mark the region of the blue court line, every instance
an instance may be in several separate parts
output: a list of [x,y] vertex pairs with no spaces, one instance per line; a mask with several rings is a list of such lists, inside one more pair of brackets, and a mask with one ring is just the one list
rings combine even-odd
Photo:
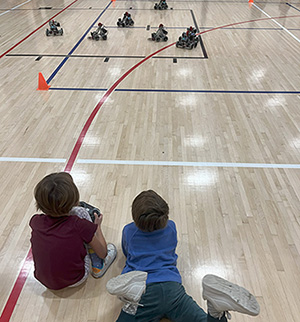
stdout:
[[[115,92],[147,92],[170,93],[209,93],[232,94],[294,94],[299,95],[300,91],[257,91],[227,90],[177,90],[157,89],[115,89]],[[68,91],[107,91],[107,88],[76,88],[56,87],[50,87],[49,90]]]
[[[68,54],[68,55],[72,55],[72,54],[77,48],[80,44],[96,23],[99,18],[100,18],[110,5],[111,5],[112,1],[109,2],[109,3],[96,19],[84,34],[77,43]],[[51,75],[47,80],[47,84],[49,84],[51,81],[59,71],[69,58],[70,57],[67,57],[63,59],[63,60],[60,64]]]
[[289,3],[286,3],[287,5],[298,11],[300,11],[300,9],[298,9],[298,8],[294,6]]
[[[109,89],[105,88],[64,88],[54,87],[50,87],[49,90],[67,91],[106,91]],[[117,90],[116,88],[115,92]]]

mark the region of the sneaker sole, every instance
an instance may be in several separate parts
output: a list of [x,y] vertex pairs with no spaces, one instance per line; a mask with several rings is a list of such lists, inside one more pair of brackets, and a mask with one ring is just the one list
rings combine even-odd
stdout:
[[258,315],[260,311],[260,307],[254,296],[248,291],[244,288],[238,285],[232,283],[226,280],[214,275],[207,275],[202,279],[203,291],[203,299],[210,301],[214,308],[220,311],[235,311],[246,314],[254,316]]
[[140,282],[145,282],[147,278],[148,273],[141,271],[132,271],[118,276],[109,280],[106,285],[107,290],[110,294],[114,295],[118,295],[123,292],[124,288],[133,283]]

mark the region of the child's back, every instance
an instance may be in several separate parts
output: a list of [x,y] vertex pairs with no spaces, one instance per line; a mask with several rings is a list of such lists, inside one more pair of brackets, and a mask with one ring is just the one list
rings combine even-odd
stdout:
[[97,225],[87,220],[71,215],[60,217],[54,217],[42,214],[33,216],[30,221],[30,226],[32,230],[31,242],[33,255],[35,264],[35,270],[34,274],[37,279],[48,288],[53,289],[60,289],[78,282],[83,277],[85,272],[84,263],[84,259],[87,253],[84,243],[90,243],[97,229]]
[[160,321],[161,318],[166,317],[175,322],[191,321],[196,322],[227,322],[226,311],[232,310],[256,316],[259,312],[259,306],[254,297],[246,290],[225,280],[212,275],[206,275],[203,280],[203,297],[207,300],[209,313],[205,313],[201,307],[187,294],[181,283],[181,278],[176,266],[177,256],[175,252],[177,244],[177,235],[175,223],[168,218],[169,208],[167,203],[155,191],[149,190],[141,192],[134,200],[132,206],[132,215],[134,222],[124,227],[122,238],[122,246],[126,261],[126,265],[121,275],[110,280],[107,284],[107,288],[110,293],[119,297],[125,304],[117,322],[138,322]]
[[92,260],[92,275],[97,278],[102,276],[110,265],[116,256],[116,247],[112,244],[107,244],[102,233],[101,226],[103,216],[96,217],[93,223],[88,211],[82,207],[78,207],[79,203],[79,192],[70,174],[63,172],[58,173],[53,173],[43,178],[37,185],[34,192],[37,208],[41,210],[44,214],[34,215],[29,222],[32,229],[31,243],[35,270],[34,275],[42,284],[51,289],[60,289],[69,286],[76,286],[84,282],[89,274]]
[[141,230],[133,223],[126,225],[123,230],[122,243],[123,252],[127,258],[126,265],[121,273],[125,273],[134,270],[144,271],[148,273],[147,283],[173,281],[181,283],[181,277],[176,266],[177,258],[175,251],[177,244],[177,235],[175,223],[169,219],[166,226],[167,227],[151,232],[146,232]]

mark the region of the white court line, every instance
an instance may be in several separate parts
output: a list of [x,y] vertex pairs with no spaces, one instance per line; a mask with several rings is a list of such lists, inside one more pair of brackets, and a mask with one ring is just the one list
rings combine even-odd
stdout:
[[[159,161],[145,161],[123,160],[108,160],[86,159],[77,159],[76,163],[83,164],[93,164],[116,165],[139,165],[170,166],[193,167],[207,167],[242,168],[257,168],[294,169],[300,169],[300,164],[274,164],[252,163],[239,163],[205,162],[193,162]],[[36,162],[45,163],[64,163],[68,160],[64,159],[46,158],[29,158],[7,157],[0,157],[0,162],[27,162],[38,163]]]
[[[297,41],[300,43],[300,39],[296,37],[296,36],[283,26],[274,19],[270,19],[274,22],[290,35]],[[254,6],[267,16],[269,18],[271,18],[271,16],[265,12],[265,11],[260,8],[255,4],[252,5]]]
[[175,166],[198,167],[227,167],[250,168],[283,168],[300,169],[300,164],[273,164],[251,163],[233,163],[211,162],[187,162],[165,161],[143,161],[121,160],[105,160],[83,159],[78,159],[76,163],[85,164],[105,164],[128,165],[146,165],[169,166]]
[[30,158],[12,157],[0,157],[0,162],[23,162],[42,163],[65,163],[66,161],[66,159],[44,158]]
[[6,11],[0,14],[0,16],[1,16],[11,11],[9,10]]
[[0,16],[4,15],[4,14],[16,9],[21,6],[31,1],[32,0],[27,0],[27,1],[16,6],[11,9],[4,12],[0,14]]

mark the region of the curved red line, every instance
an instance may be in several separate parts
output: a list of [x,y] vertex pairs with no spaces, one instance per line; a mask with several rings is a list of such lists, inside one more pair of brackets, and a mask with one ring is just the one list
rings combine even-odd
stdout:
[[151,54],[142,60],[131,68],[116,81],[107,91],[96,106],[92,112],[90,116],[86,122],[76,142],[72,152],[66,166],[64,171],[66,172],[70,172],[75,162],[77,156],[86,134],[92,122],[100,109],[107,99],[115,89],[130,73],[147,60],[151,58],[151,57],[168,48],[174,45],[176,43],[172,43],[162,48]]
[[[117,86],[133,71],[139,66],[153,56],[162,51],[174,45],[177,42],[175,42],[164,47],[150,55],[145,58],[130,69],[115,82],[107,91],[96,106],[88,119],[85,124],[73,149],[65,169],[66,172],[70,172],[73,166],[85,136],[92,122],[99,110]],[[32,262],[32,258],[31,249],[30,249],[9,297],[0,318],[0,322],[8,322],[10,319],[16,304],[26,280],[29,273],[30,267]],[[294,15],[292,16],[284,16],[278,17],[264,18],[229,24],[207,30],[199,33],[202,34],[227,27],[246,23],[259,21],[266,20],[287,18],[300,17],[300,15]],[[79,1],[75,0],[72,4],[77,1]]]
[[[155,55],[177,43],[175,42],[170,44],[151,54],[145,58],[135,65],[130,69],[115,82],[107,91],[96,106],[92,112],[92,113],[86,122],[73,149],[64,171],[70,172],[74,164],[85,136],[93,120],[100,109],[110,95],[119,84],[133,71],[143,63]],[[292,16],[284,16],[268,18],[263,18],[257,19],[241,22],[233,23],[217,27],[198,33],[198,35],[213,31],[227,27],[242,24],[259,21],[274,19],[289,18],[296,17],[300,17],[300,15],[294,15]]]
[[263,18],[250,20],[241,22],[233,23],[217,27],[198,33],[198,35],[213,31],[224,28],[247,23],[260,21],[269,20],[280,19],[285,18],[289,18],[300,17],[300,15],[294,15],[290,16],[282,16],[267,18]]
[[61,13],[67,9],[71,6],[76,2],[79,0],[76,0],[74,1],[62,10],[53,16],[51,18],[41,25],[36,29],[29,34],[24,38],[12,47],[2,54],[1,53],[0,59],[16,47],[31,36],[33,34],[44,26],[51,20],[53,19]]

